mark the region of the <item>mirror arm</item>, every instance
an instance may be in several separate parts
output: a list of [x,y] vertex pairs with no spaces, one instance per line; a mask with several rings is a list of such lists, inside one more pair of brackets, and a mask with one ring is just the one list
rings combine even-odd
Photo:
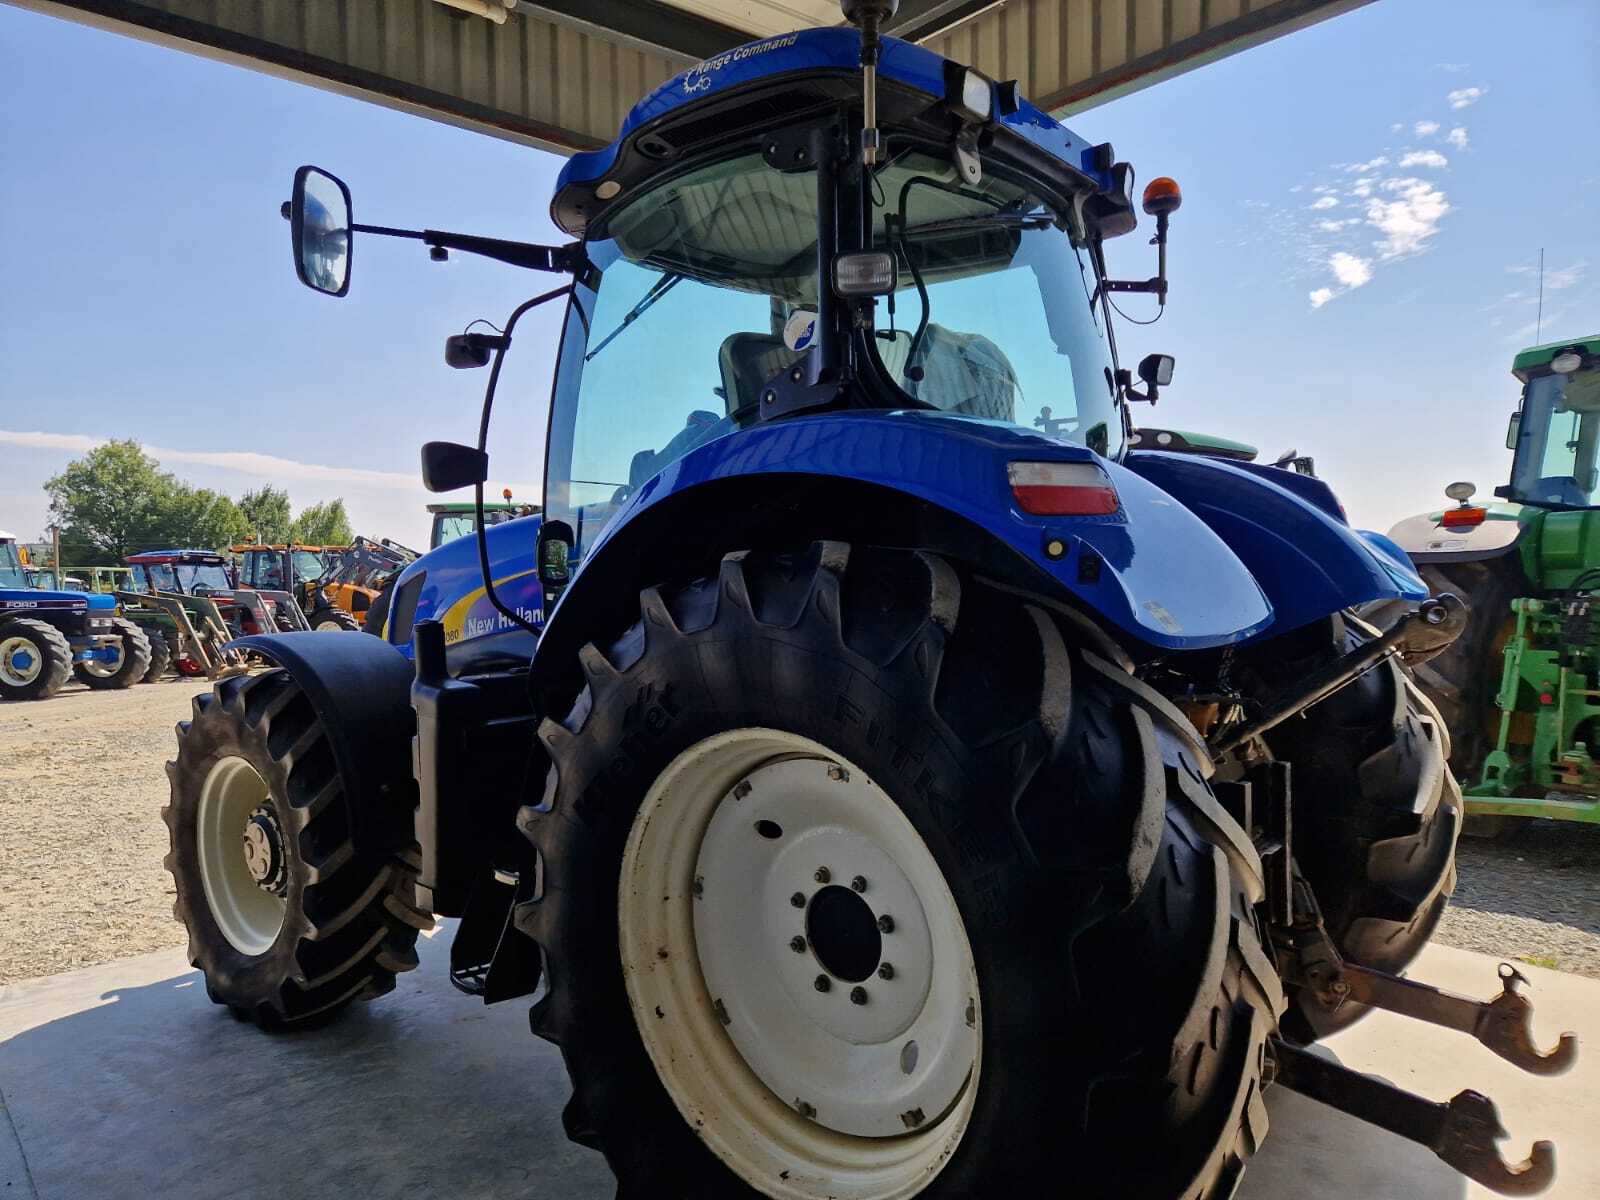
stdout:
[[374,234],[422,241],[437,251],[456,250],[488,257],[514,266],[555,273],[571,273],[577,269],[582,260],[580,243],[572,243],[557,247],[433,230],[418,231],[371,225],[352,224],[352,232]]

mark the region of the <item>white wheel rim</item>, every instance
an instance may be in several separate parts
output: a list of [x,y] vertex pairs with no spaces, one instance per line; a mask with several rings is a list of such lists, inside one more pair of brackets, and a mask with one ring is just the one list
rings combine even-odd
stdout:
[[0,641],[0,677],[8,686],[23,687],[35,681],[43,670],[44,660],[41,650],[29,639],[19,636],[14,636]]
[[91,659],[83,660],[80,665],[89,673],[97,677],[108,678],[115,676],[122,668],[125,656],[125,649],[120,641],[113,646],[101,647],[101,649],[114,649],[114,656],[111,660]]
[[332,619],[326,619],[318,623],[314,628],[317,632],[338,632],[347,631],[345,626],[337,621]]
[[[955,900],[930,851],[907,817],[865,773],[814,741],[771,729],[740,729],[710,737],[678,756],[649,789],[625,847],[619,890],[619,937],[625,981],[635,1020],[656,1070],[686,1121],[733,1171],[763,1194],[785,1200],[894,1200],[919,1194],[951,1157],[970,1122],[980,1065],[981,1017],[973,956]],[[861,924],[859,905],[893,921],[889,933]],[[893,976],[881,978],[875,967],[890,962]],[[852,1002],[855,987],[865,989],[865,1003]]]
[[200,874],[210,911],[222,935],[241,953],[251,957],[263,954],[272,946],[283,926],[287,908],[285,900],[258,885],[247,863],[244,844],[246,828],[256,807],[270,803],[268,786],[252,765],[240,757],[223,757],[212,766],[201,789],[197,819],[197,849]]

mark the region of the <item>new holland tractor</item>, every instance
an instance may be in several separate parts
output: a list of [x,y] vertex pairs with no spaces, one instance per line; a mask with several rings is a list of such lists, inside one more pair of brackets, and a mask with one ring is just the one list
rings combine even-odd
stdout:
[[[211,1000],[269,1028],[297,1027],[390,991],[437,917],[454,918],[450,979],[488,1004],[532,996],[532,1032],[558,1046],[573,1082],[565,1132],[607,1157],[622,1196],[877,1200],[1080,1193],[1175,1200],[1229,1196],[1268,1126],[1262,1092],[1274,1080],[1418,1141],[1487,1187],[1526,1194],[1552,1178],[1553,1148],[1506,1163],[1493,1103],[1475,1091],[1442,1103],[1354,1073],[1306,1048],[1376,1006],[1469,1031],[1508,1060],[1544,1074],[1570,1065],[1574,1043],[1539,1050],[1517,976],[1484,1002],[1397,978],[1431,934],[1452,888],[1460,805],[1440,721],[1400,668],[1441,650],[1460,628],[1459,601],[1435,598],[1388,540],[1352,531],[1322,481],[1251,463],[1127,448],[1132,373],[1118,368],[1108,294],[1166,294],[1166,279],[1108,279],[1103,243],[1137,228],[1132,169],[1000,84],[917,46],[877,35],[892,3],[845,2],[850,25],[769,38],[691,67],[640,101],[612,144],[566,163],[550,211],[574,240],[558,247],[353,223],[349,188],[319,168],[301,167],[285,209],[299,278],[330,297],[349,291],[353,237],[398,235],[553,276],[496,331],[449,338],[447,362],[490,367],[477,445],[427,444],[422,473],[431,490],[483,489],[494,386],[522,315],[542,303],[565,307],[549,416],[543,511],[440,546],[400,574],[382,639],[273,635],[242,641],[280,669],[220,682],[179,729],[166,817],[179,914]],[[1381,636],[1348,613],[1372,599],[1404,599],[1409,613]],[[1143,194],[1163,245],[1178,187],[1158,179]],[[1048,404],[1057,436],[1033,425]]]
[[1499,832],[1531,817],[1600,822],[1600,605],[1600,335],[1532,347],[1516,355],[1511,370],[1523,387],[1519,406],[1511,417],[1505,446],[1513,452],[1509,483],[1493,489],[1498,502],[1474,503],[1475,485],[1452,482],[1445,492],[1454,505],[1398,523],[1390,535],[1408,551],[1432,589],[1458,594],[1470,609],[1465,632],[1449,649],[1418,670],[1418,678],[1450,727],[1453,768],[1464,784],[1467,811],[1484,833]]
[[30,586],[14,535],[0,531],[0,700],[35,700],[50,698],[74,676],[93,689],[122,689],[159,675],[147,635],[121,613],[114,597],[97,593],[43,589]]

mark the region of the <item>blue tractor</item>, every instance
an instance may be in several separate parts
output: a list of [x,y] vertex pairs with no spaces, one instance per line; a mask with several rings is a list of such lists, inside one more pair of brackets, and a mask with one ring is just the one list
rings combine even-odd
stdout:
[[[556,276],[495,331],[450,337],[447,362],[490,369],[477,445],[427,444],[422,473],[431,490],[483,489],[494,387],[520,317],[539,304],[565,307],[549,414],[543,511],[437,547],[398,576],[380,640],[273,634],[240,642],[279,668],[218,683],[180,729],[167,810],[177,907],[212,1000],[270,1028],[301,1025],[392,989],[436,917],[459,918],[449,956],[455,985],[489,1003],[533,995],[532,1031],[559,1046],[573,1082],[566,1133],[607,1156],[623,1195],[880,1199],[1055,1194],[1070,1176],[1087,1196],[1228,1197],[1267,1126],[1261,1091],[1273,1079],[1420,1140],[1489,1186],[1538,1188],[1552,1171],[1548,1143],[1516,1166],[1496,1154],[1493,1106],[1475,1092],[1441,1105],[1350,1073],[1304,1048],[1377,1006],[1468,1029],[1532,1070],[1566,1065],[1533,1049],[1513,981],[1493,1003],[1509,1020],[1460,1023],[1492,1006],[1397,978],[1432,933],[1452,889],[1460,803],[1439,721],[1402,666],[1446,647],[1462,621],[1454,598],[1431,599],[1403,552],[1353,528],[1323,481],[1246,461],[1129,448],[1129,401],[1149,396],[1118,363],[1109,299],[1117,291],[1166,297],[1167,279],[1109,279],[1103,244],[1136,228],[1132,170],[996,81],[877,30],[893,3],[845,2],[850,25],[773,37],[696,65],[640,101],[611,145],[568,161],[550,211],[575,240],[559,247],[353,223],[348,187],[305,166],[284,209],[302,282],[345,295],[356,234],[405,237]],[[1375,599],[1403,601],[1409,613],[1381,636],[1351,611]],[[1178,188],[1162,179],[1144,192],[1163,247]],[[1138,369],[1145,386],[1166,384],[1171,362],[1153,354]]]
[[142,630],[120,614],[115,597],[106,594],[33,588],[13,535],[0,530],[0,700],[36,700],[50,698],[74,676],[94,689],[121,689],[145,680],[154,667],[151,643]]

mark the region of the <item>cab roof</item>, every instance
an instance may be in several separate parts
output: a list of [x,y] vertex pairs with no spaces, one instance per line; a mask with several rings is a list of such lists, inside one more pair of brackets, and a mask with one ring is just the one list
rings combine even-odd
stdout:
[[220,555],[214,552],[194,549],[173,549],[165,550],[147,551],[125,557],[124,564],[155,565],[175,563],[198,565],[211,565],[226,566],[226,560]]
[[1529,375],[1545,367],[1563,350],[1578,348],[1587,356],[1600,356],[1600,333],[1579,338],[1547,343],[1525,349],[1517,354],[1512,365],[1512,373],[1523,382],[1527,382]]
[[[743,45],[689,67],[648,94],[628,113],[615,140],[600,150],[572,155],[561,170],[551,206],[552,220],[565,231],[578,236],[614,202],[630,199],[634,188],[657,174],[699,137],[702,141],[728,133],[732,118],[723,113],[703,122],[672,122],[666,138],[646,129],[688,107],[697,107],[741,90],[763,92],[739,111],[751,117],[751,129],[770,124],[827,99],[817,88],[804,95],[804,80],[797,80],[795,94],[759,87],[785,76],[849,77],[849,85],[840,95],[859,100],[860,36],[853,28],[832,27],[800,31]],[[992,124],[1004,127],[1105,189],[1111,186],[1109,159],[1018,93],[1012,84],[992,89]],[[958,100],[966,67],[916,44],[891,37],[883,37],[877,71],[880,88],[922,94],[934,102]],[[607,176],[621,187],[603,200],[596,189]],[[886,98],[880,90],[880,108],[886,108]]]
[[[426,505],[426,512],[437,514],[470,513],[475,511],[475,504],[471,502],[441,502]],[[542,506],[519,501],[485,501],[483,506],[486,511],[519,511],[525,509],[530,509],[537,514]]]
[[346,545],[290,544],[273,544],[249,543],[230,546],[230,552],[237,553],[272,551],[279,552],[287,550],[306,551],[314,553],[320,553],[331,550],[340,550],[349,549]]

